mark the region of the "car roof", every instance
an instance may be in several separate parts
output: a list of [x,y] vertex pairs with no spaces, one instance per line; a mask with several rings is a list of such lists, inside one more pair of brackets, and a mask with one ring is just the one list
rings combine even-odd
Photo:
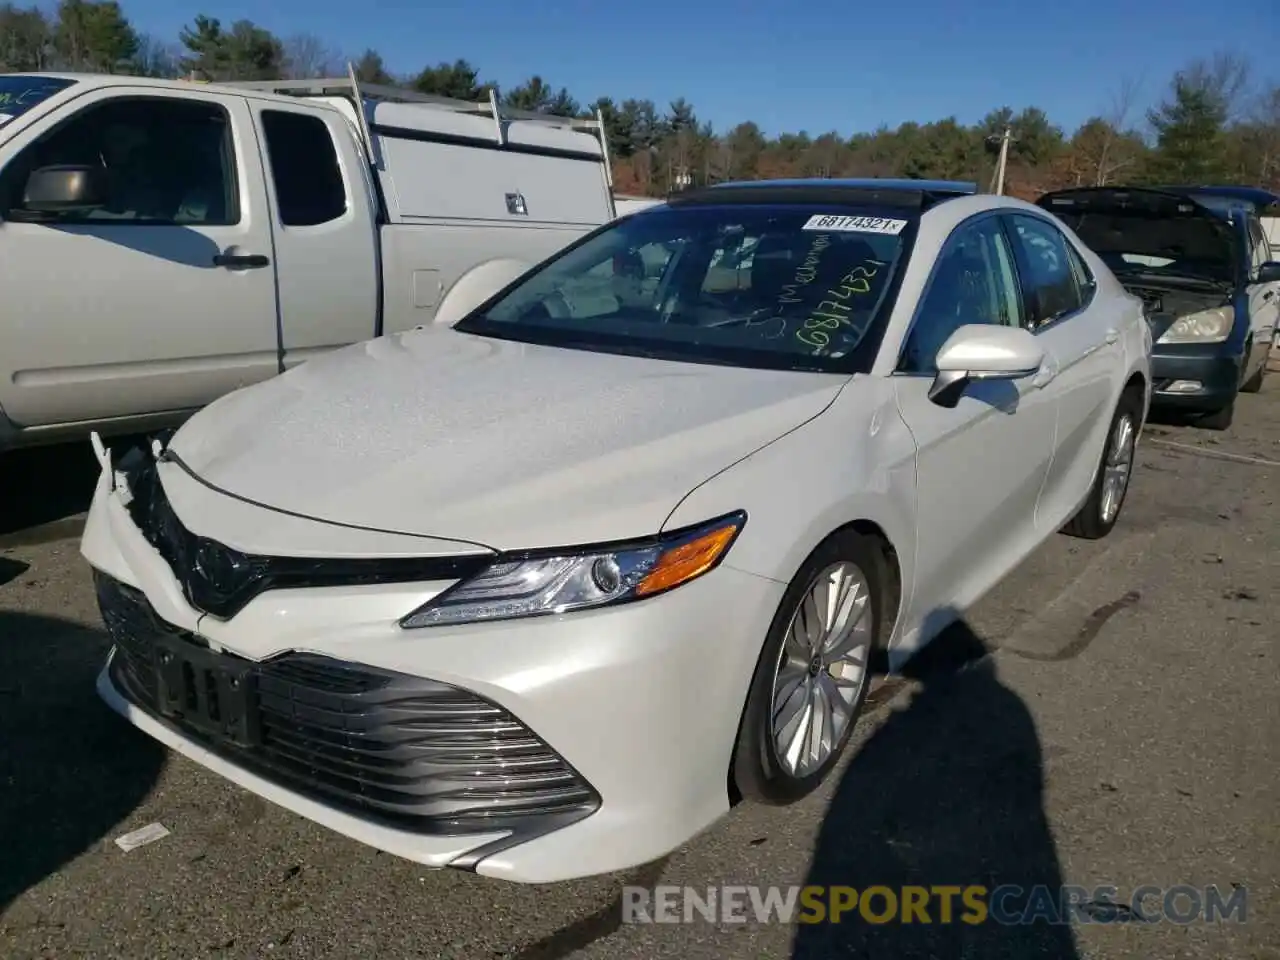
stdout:
[[1168,185],[1154,188],[1170,192],[1209,196],[1240,201],[1242,204],[1260,207],[1266,207],[1280,204],[1280,195],[1261,188],[1237,185]]
[[[5,73],[0,76],[62,80],[76,84],[78,89],[84,88],[91,89],[114,87],[151,88],[174,90],[192,89],[217,94],[225,94],[280,103],[298,104],[298,97],[275,94],[266,91],[221,84],[215,82],[197,81],[175,78],[153,78],[122,74],[103,74],[61,71],[22,71]],[[330,104],[316,98],[312,103],[320,106],[332,108]]]
[[738,204],[773,204],[806,203],[902,207],[922,211],[946,200],[977,194],[977,184],[973,182],[876,178],[844,179],[806,178],[747,181],[734,181],[682,191],[669,197],[667,203],[672,206]]

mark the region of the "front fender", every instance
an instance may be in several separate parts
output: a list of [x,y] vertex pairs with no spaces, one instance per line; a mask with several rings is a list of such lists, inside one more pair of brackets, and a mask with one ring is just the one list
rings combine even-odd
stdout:
[[[663,529],[692,525],[737,509],[746,510],[748,521],[725,561],[726,566],[788,584],[812,551],[831,533],[856,521],[870,522],[882,531],[897,555],[902,587],[901,609],[908,609],[916,551],[915,443],[900,417],[889,382],[882,378],[860,377],[853,379],[826,411],[695,488],[674,510]],[[896,624],[895,639],[903,624]]]

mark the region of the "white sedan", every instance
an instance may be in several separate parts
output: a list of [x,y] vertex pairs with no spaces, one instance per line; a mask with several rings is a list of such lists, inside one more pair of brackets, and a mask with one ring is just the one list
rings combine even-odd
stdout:
[[1057,530],[1095,539],[1111,531],[1123,504],[1150,392],[1150,337],[1140,304],[1052,214],[1011,198],[975,194],[972,185],[910,181],[780,181],[703,188],[605,226],[497,291],[460,319],[347,348],[213,403],[152,452],[118,459],[94,439],[104,467],[82,541],[115,646],[97,687],[105,702],[147,733],[247,789],[353,838],[432,867],[454,866],[520,882],[555,881],[627,868],[659,858],[717,820],[741,797],[786,803],[808,794],[833,770],[860,714],[874,663],[895,670]]

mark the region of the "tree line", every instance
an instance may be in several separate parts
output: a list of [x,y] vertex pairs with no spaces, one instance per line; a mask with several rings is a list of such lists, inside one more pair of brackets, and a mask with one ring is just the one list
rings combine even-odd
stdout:
[[1280,83],[1254,81],[1254,65],[1239,55],[1223,51],[1189,63],[1169,79],[1161,101],[1146,111],[1135,111],[1138,84],[1126,81],[1104,108],[1073,131],[1066,131],[1037,107],[992,109],[979,123],[966,126],[953,117],[842,136],[837,133],[787,133],[771,138],[750,120],[719,132],[698,117],[691,102],[681,97],[662,108],[649,99],[603,96],[584,102],[537,74],[515,87],[502,91],[466,59],[440,62],[408,75],[391,73],[375,49],[349,55],[305,31],[282,38],[246,19],[227,24],[213,16],[198,16],[172,41],[137,32],[117,0],[62,0],[50,11],[10,3],[0,4],[0,72],[67,70],[220,80],[298,79],[343,76],[350,61],[361,81],[474,101],[496,93],[505,106],[566,117],[602,115],[608,135],[618,191],[659,196],[680,187],[728,180],[786,176],[882,176],[976,180],[985,189],[991,184],[999,138],[1011,130],[1005,191],[1030,198],[1055,187],[1128,183],[1242,183],[1280,190]]

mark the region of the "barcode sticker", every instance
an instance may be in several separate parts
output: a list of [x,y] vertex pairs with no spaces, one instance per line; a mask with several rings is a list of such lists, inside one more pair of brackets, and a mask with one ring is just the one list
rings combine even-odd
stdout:
[[802,229],[809,231],[856,232],[878,234],[899,235],[908,222],[906,220],[861,216],[829,215],[815,215],[808,220]]

